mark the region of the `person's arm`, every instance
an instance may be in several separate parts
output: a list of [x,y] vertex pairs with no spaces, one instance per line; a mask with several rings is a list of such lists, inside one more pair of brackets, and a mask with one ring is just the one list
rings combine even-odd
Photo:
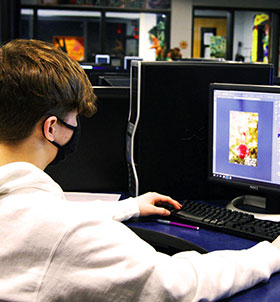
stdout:
[[[197,282],[194,296],[191,301],[214,301],[231,296],[239,292],[251,288],[258,283],[268,281],[271,275],[280,270],[280,250],[271,245],[269,242],[262,242],[249,249],[232,251],[217,251],[202,255],[196,254],[192,252],[188,254],[188,258],[193,267]],[[173,257],[176,258],[184,258],[186,253],[179,253]],[[182,262],[178,262],[178,270],[181,270]]]
[[170,215],[170,212],[162,206],[165,204],[170,204],[176,209],[181,209],[181,204],[168,196],[156,193],[149,192],[149,193],[144,194],[137,197],[131,198],[117,202],[113,208],[113,218],[118,221],[123,221],[128,219],[132,217],[144,216],[153,215],[161,215],[166,216]]
[[273,272],[280,271],[280,250],[267,242],[261,243],[250,249],[241,251],[218,251],[202,255],[196,252],[181,252],[171,257],[162,253],[157,252],[148,244],[142,240],[123,224],[109,219],[105,221],[100,220],[93,222],[86,222],[70,230],[64,237],[54,254],[48,266],[38,294],[38,301],[51,301],[49,297],[63,297],[63,301],[72,301],[81,300],[106,302],[125,301],[159,301],[163,302],[174,301],[183,302],[212,301],[232,295],[237,292],[253,286],[258,282],[267,281]]

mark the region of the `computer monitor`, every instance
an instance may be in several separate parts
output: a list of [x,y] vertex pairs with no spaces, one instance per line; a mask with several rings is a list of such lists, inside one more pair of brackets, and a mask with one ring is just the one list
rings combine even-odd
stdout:
[[94,67],[93,68],[93,63],[80,63],[80,65],[85,72],[88,76],[89,77],[92,72]]
[[110,64],[110,56],[105,54],[97,54],[95,57],[95,63],[98,64]]
[[124,59],[124,68],[125,70],[129,70],[131,65],[131,61],[143,61],[143,58],[138,57],[134,56],[125,56]]
[[233,200],[231,206],[256,213],[273,213],[280,214],[280,86],[274,86],[252,85],[232,84],[210,84],[209,151],[209,180],[232,185],[238,189],[243,188],[248,189],[248,195],[240,196]]
[[116,67],[121,67],[122,65],[122,61],[121,57],[111,57],[111,66]]

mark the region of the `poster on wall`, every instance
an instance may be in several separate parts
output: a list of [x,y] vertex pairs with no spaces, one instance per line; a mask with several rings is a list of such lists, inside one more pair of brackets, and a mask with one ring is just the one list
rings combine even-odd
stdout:
[[65,36],[53,36],[53,44],[55,47],[59,47],[68,54],[71,58],[76,60],[77,61],[83,61],[85,58],[84,39],[83,37]]
[[151,45],[150,49],[154,49],[155,51],[156,56],[156,60],[163,60],[164,56],[165,42],[165,22],[161,21],[160,20],[157,24],[152,27],[149,31],[149,35],[150,41],[152,45]]
[[226,38],[222,36],[211,36],[210,39],[210,57],[213,58],[226,58]]
[[265,14],[257,14],[254,18],[253,37],[251,58],[252,56],[252,62],[261,62],[268,63],[269,61],[269,15]]

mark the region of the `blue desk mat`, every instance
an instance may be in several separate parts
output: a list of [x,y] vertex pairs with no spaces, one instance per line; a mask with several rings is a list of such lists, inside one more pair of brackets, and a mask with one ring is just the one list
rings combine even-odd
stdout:
[[[137,221],[129,221],[124,224],[131,226],[140,227],[162,232],[182,238],[190,241],[201,246],[209,251],[222,250],[228,249],[235,250],[239,250],[249,248],[255,245],[257,242],[249,240],[232,235],[205,229],[201,227],[198,231],[175,226],[162,224],[152,221]],[[253,301],[262,302],[276,302],[280,301],[280,273],[278,273],[273,275],[267,283],[261,283],[252,288],[234,295],[231,297],[219,301],[228,302],[249,302]]]

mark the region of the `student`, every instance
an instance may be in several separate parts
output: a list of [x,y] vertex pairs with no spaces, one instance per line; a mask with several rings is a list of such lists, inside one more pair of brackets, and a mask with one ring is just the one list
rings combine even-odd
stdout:
[[273,243],[263,242],[247,250],[239,251],[220,251],[201,255],[196,252],[182,252],[171,257],[159,252],[142,240],[120,221],[134,216],[156,214],[169,215],[168,211],[155,205],[159,202],[167,202],[180,209],[179,203],[168,197],[155,193],[151,193],[119,202],[69,202],[65,200],[62,189],[43,171],[48,164],[57,162],[74,149],[79,133],[78,115],[91,115],[95,110],[95,98],[90,84],[83,70],[63,52],[46,43],[33,40],[13,40],[0,48],[0,239],[1,243],[0,256],[0,301],[68,301],[122,302],[131,301],[187,301],[212,300],[231,295],[264,280],[268,280],[271,274],[280,270],[280,238]]

